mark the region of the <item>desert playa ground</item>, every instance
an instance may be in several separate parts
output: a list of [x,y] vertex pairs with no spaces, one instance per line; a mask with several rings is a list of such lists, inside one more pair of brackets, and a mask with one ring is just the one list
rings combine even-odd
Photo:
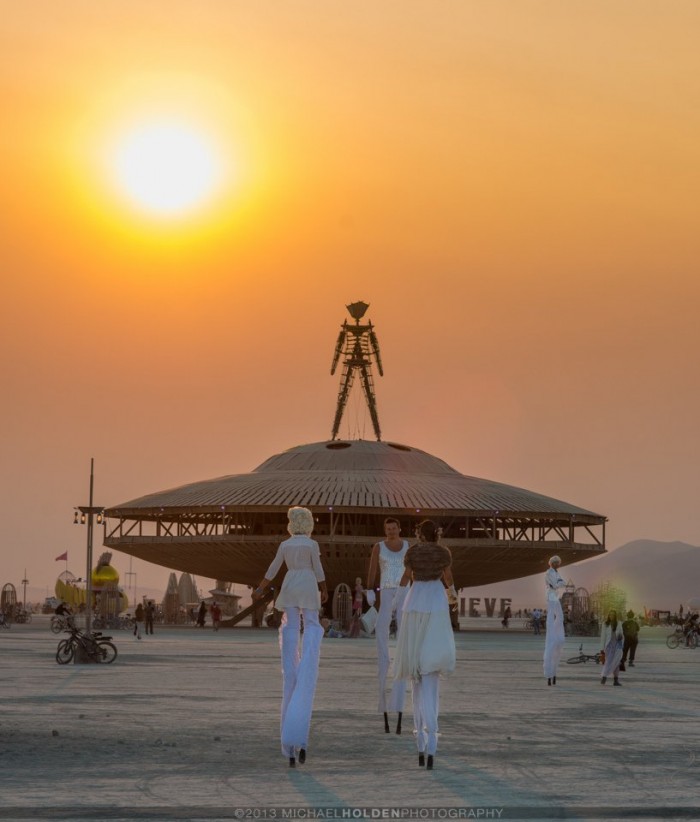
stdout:
[[[307,763],[291,771],[280,752],[277,733],[281,674],[275,630],[163,628],[139,642],[127,631],[114,634],[120,655],[113,665],[59,665],[53,660],[58,639],[48,630],[48,617],[35,617],[32,623],[0,631],[0,820],[186,820],[311,818],[639,819],[699,819],[698,768],[700,761],[700,650],[667,649],[665,628],[642,629],[637,666],[622,675],[623,687],[601,686],[597,665],[561,665],[558,686],[547,688],[541,668],[543,638],[482,623],[457,634],[457,673],[442,684],[440,741],[434,772],[417,767],[408,697],[403,735],[386,734],[376,709],[374,641],[370,639],[326,639],[324,643]],[[580,642],[591,653],[598,649],[596,638],[568,638],[564,658],[576,654]]]

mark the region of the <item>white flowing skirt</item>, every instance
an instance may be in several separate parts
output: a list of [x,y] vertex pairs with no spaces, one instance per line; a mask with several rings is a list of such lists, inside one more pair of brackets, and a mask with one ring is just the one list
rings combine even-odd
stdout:
[[623,651],[623,643],[614,634],[604,649],[605,653],[605,660],[601,675],[607,677],[615,674],[618,670],[622,659]]
[[455,669],[456,652],[446,593],[441,580],[415,581],[404,601],[403,614],[398,637],[394,668],[394,679],[418,679],[423,675],[431,673],[451,673]]

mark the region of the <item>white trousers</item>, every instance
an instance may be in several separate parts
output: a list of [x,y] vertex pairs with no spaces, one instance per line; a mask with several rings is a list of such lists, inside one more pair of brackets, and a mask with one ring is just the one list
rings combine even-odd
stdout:
[[561,604],[559,600],[555,602],[547,602],[546,634],[543,664],[544,676],[548,678],[555,677],[565,642],[564,619]]
[[412,681],[412,691],[414,722],[414,726],[418,751],[433,755],[436,754],[438,731],[439,695],[439,672],[425,674]]
[[[318,613],[315,609],[286,608],[279,631],[282,669],[283,690],[280,727],[282,752],[285,757],[295,756],[295,748],[307,748],[308,739],[313,703],[319,668],[320,646],[324,631],[319,622]],[[300,615],[303,615],[304,623],[303,643],[300,650]]]
[[406,682],[402,680],[393,681],[388,700],[386,692],[387,678],[391,663],[389,651],[389,637],[392,613],[396,612],[397,635],[400,627],[404,600],[409,586],[402,587],[381,589],[380,604],[378,615],[375,627],[375,634],[377,645],[378,669],[378,711],[382,713],[392,711],[403,712],[406,690]]

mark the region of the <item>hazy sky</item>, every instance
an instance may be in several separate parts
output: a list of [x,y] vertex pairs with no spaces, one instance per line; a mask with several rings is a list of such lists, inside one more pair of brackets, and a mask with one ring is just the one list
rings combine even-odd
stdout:
[[[109,505],[182,483],[251,470],[274,452],[330,436],[338,383],[328,370],[346,302],[369,301],[386,369],[376,388],[384,437],[429,451],[461,471],[551,495],[609,516],[609,548],[639,537],[700,544],[698,495],[700,372],[698,192],[700,188],[700,5],[695,1],[460,0],[456,2],[237,2],[0,0],[0,145],[2,398],[1,581],[51,587],[63,564],[53,558],[68,549],[73,573],[84,573],[85,530],[72,525],[72,506],[87,503],[90,456],[96,459],[95,503]],[[140,211],[117,190],[110,152],[126,130],[171,114],[206,136],[221,162],[219,186],[201,208],[172,220]],[[372,437],[371,425],[355,402],[341,435]],[[136,561],[139,585],[165,586],[167,571]],[[117,553],[113,562],[123,574],[129,560]]]

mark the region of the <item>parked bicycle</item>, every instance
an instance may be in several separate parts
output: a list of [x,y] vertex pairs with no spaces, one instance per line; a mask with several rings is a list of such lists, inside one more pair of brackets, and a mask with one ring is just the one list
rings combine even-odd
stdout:
[[67,664],[72,662],[78,649],[92,661],[107,664],[111,663],[117,658],[117,648],[111,641],[111,636],[103,636],[99,631],[89,635],[75,628],[69,629],[70,637],[59,641],[56,653],[56,661],[60,664]]
[[681,626],[677,626],[673,633],[668,636],[666,640],[667,647],[674,649],[682,645],[693,648],[698,647],[698,631],[692,627],[690,630],[686,630]]
[[566,662],[569,664],[587,663],[589,661],[593,661],[597,664],[601,664],[604,660],[604,655],[602,651],[592,655],[583,653],[582,643],[579,647],[579,653],[577,656],[569,658]]

